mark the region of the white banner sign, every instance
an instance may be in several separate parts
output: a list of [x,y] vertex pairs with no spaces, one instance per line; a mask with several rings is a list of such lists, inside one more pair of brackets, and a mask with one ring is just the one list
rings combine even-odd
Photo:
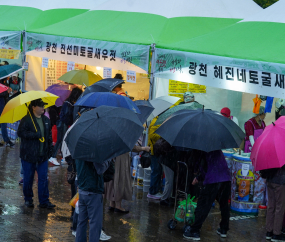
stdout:
[[21,48],[21,31],[0,31],[0,49],[7,49],[20,50]]
[[127,76],[126,80],[127,82],[136,83],[136,72],[134,71],[127,70]]
[[45,57],[43,57],[42,60],[42,67],[44,68],[48,68],[49,59]]
[[160,49],[156,49],[155,56],[155,76],[157,77],[202,85],[231,90],[280,98],[285,98],[285,65],[256,62],[257,61],[239,60],[230,58],[215,56],[193,53],[168,50]]
[[74,38],[59,36],[45,35],[41,34],[27,33],[27,55],[30,55],[40,57],[47,57],[51,59],[65,61],[73,61],[77,63],[94,66],[107,66],[113,69],[122,70],[133,70],[142,73],[147,73],[149,61],[149,46],[142,45],[128,44],[113,42],[99,41],[87,39]]
[[112,68],[110,68],[104,67],[103,72],[103,78],[112,78]]
[[69,61],[68,60],[67,67],[67,72],[70,71],[74,70],[75,66],[75,62]]

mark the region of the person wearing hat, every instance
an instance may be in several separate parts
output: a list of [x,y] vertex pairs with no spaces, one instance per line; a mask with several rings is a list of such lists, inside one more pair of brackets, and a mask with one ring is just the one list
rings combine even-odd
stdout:
[[44,208],[51,209],[56,206],[49,201],[48,178],[47,180],[48,172],[48,159],[52,152],[52,137],[50,120],[44,115],[44,108],[47,103],[43,102],[42,99],[32,100],[29,106],[29,113],[21,120],[17,134],[21,138],[20,155],[21,160],[24,173],[23,194],[24,194],[25,204],[28,207],[34,207],[33,200],[33,184],[35,171],[37,171],[38,177],[38,189],[39,207]]
[[238,125],[239,125],[238,119],[236,117],[232,116],[231,115],[231,110],[229,108],[225,107],[221,110],[220,114],[227,118],[228,118],[234,122]]
[[[124,84],[124,82],[116,86],[113,90],[113,92],[114,92],[119,95],[126,96],[128,96],[124,91],[122,88],[122,84]],[[117,73],[114,78],[117,79],[123,80],[123,78],[122,74],[118,73]]]
[[191,92],[186,92],[183,94],[184,102],[185,103],[190,103],[195,101],[195,97],[193,93]]
[[251,151],[251,149],[257,139],[263,132],[266,126],[264,120],[266,116],[265,109],[265,107],[261,106],[258,114],[255,114],[256,116],[248,120],[245,124],[245,133],[246,131],[245,143],[244,152],[246,153],[250,153]]
[[18,77],[18,73],[14,73],[10,79],[9,80],[9,86],[12,90],[13,94],[14,94],[20,91],[21,90],[22,80],[22,79]]

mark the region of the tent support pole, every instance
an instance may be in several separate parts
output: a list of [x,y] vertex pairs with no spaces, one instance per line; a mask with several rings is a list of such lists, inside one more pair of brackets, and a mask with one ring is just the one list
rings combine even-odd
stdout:
[[[26,31],[24,31],[22,32],[23,38],[23,51],[22,62],[22,66],[26,61],[26,46],[27,40],[26,42],[27,38]],[[22,73],[23,80],[22,85],[22,90],[25,90],[26,75],[26,71],[23,70]]]
[[154,78],[155,64],[155,44],[154,42],[151,46],[152,57],[151,60],[151,66],[150,81],[149,98],[149,100],[152,100],[153,98],[154,92],[153,94],[155,82]]
[[[149,96],[149,100],[152,100],[153,98],[154,92],[153,94],[155,82],[154,78],[155,62],[155,44],[154,42],[151,46],[151,51],[152,55],[151,62],[150,81]],[[147,126],[145,138],[145,146],[147,146],[148,142],[148,134],[150,122],[146,122]]]

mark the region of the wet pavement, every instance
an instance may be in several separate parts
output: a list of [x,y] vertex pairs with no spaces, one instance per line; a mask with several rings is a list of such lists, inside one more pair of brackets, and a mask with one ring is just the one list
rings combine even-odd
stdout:
[[[35,208],[31,209],[24,206],[24,201],[22,193],[22,186],[17,184],[20,178],[19,144],[14,149],[3,147],[0,148],[0,242],[7,242],[13,241],[22,242],[33,242],[76,241],[70,232],[71,223],[70,219],[71,211],[69,204],[71,194],[70,187],[66,180],[66,172],[67,166],[53,167],[49,167],[49,181],[50,201],[58,206],[54,210],[40,209],[37,207],[38,203],[37,192],[37,178],[35,175],[34,192],[34,198]],[[167,223],[171,218],[173,214],[173,209],[160,206],[158,202],[146,198],[147,194],[140,190],[134,189],[132,202],[123,202],[123,207],[130,210],[130,213],[125,215],[118,214],[108,211],[108,203],[105,203],[104,212],[104,221],[103,223],[106,233],[112,237],[111,242],[152,242],[161,241],[165,242],[188,241],[182,237],[182,230],[183,224],[178,224],[176,229],[171,231],[167,227]],[[256,217],[246,218],[233,214],[230,223],[230,229],[227,239],[221,239],[215,232],[219,225],[220,217],[218,209],[212,209],[207,219],[202,228],[201,235],[201,241],[246,242],[265,241],[265,218],[258,218]]]

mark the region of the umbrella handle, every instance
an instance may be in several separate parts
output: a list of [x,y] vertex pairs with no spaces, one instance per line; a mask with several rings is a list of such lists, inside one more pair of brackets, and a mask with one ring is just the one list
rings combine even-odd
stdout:
[[42,141],[42,143],[45,142],[45,138],[43,137],[39,139],[41,143]]

